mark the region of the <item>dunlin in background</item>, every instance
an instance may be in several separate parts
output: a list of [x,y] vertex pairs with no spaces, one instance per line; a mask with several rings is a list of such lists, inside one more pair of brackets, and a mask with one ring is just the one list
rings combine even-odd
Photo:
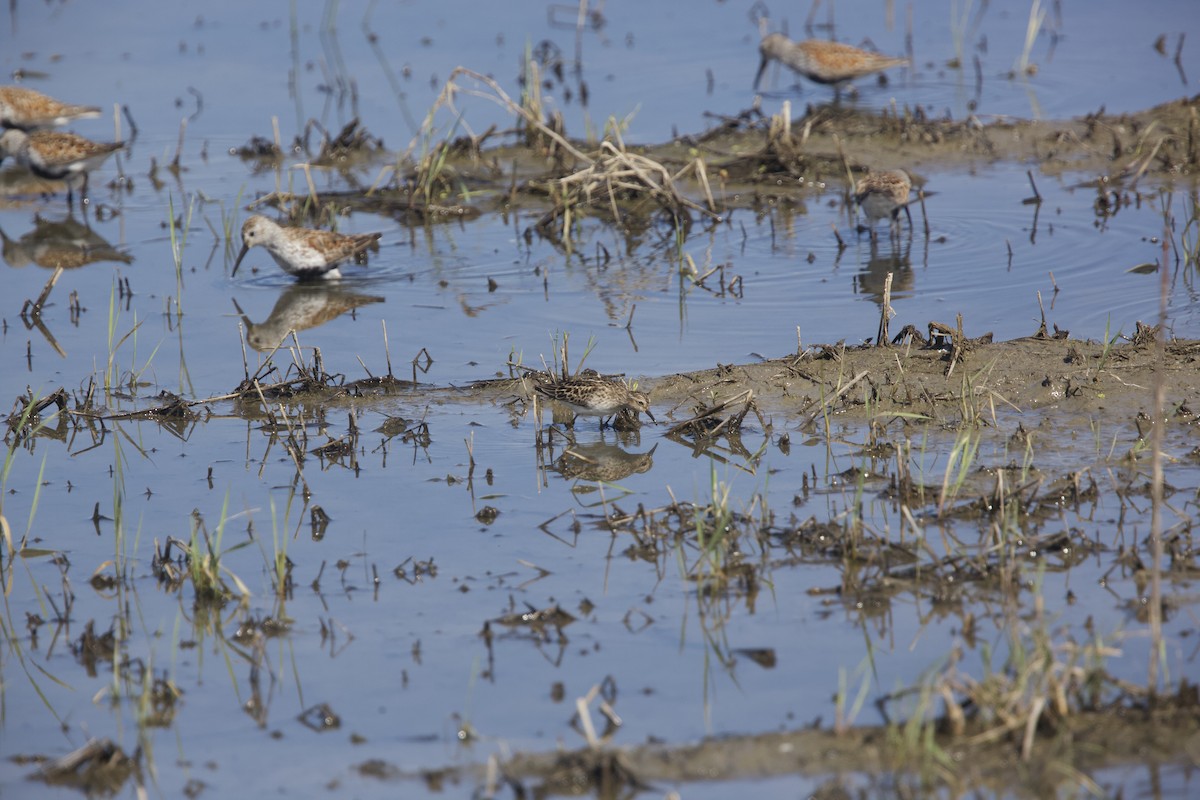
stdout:
[[40,178],[48,180],[64,180],[68,190],[68,203],[72,204],[74,184],[82,184],[81,193],[86,203],[88,173],[102,164],[111,155],[125,146],[120,143],[99,143],[71,133],[44,131],[25,132],[16,128],[5,131],[0,137],[0,164],[8,156],[14,157],[17,162]]
[[645,413],[651,420],[656,421],[650,411],[648,394],[630,388],[624,383],[614,379],[604,377],[593,371],[574,377],[535,383],[534,388],[537,393],[567,406],[577,416],[600,416],[600,428],[605,426],[605,418],[617,415],[622,409]]
[[908,217],[910,229],[912,225],[911,213],[908,208],[912,184],[909,175],[903,170],[889,170],[869,173],[857,182],[855,188],[855,201],[868,220],[868,228],[874,238],[874,228],[878,220],[889,217],[891,229],[895,234],[899,234],[899,214],[902,209]]
[[761,62],[753,84],[756,91],[769,62],[776,60],[813,82],[835,86],[835,96],[840,93],[841,86],[857,78],[894,67],[908,64],[908,59],[885,56],[837,42],[813,39],[796,42],[779,33],[772,33],[764,37],[760,44]]
[[300,279],[336,279],[342,277],[337,267],[340,263],[352,259],[372,246],[376,246],[382,233],[344,234],[322,230],[280,225],[262,215],[253,215],[246,220],[242,229],[243,246],[235,262],[231,275],[235,276],[240,264],[251,247],[264,246],[282,270]]
[[102,113],[99,107],[70,104],[64,103],[34,90],[17,86],[0,86],[0,127],[20,129],[27,132],[66,125],[76,120],[97,117]]

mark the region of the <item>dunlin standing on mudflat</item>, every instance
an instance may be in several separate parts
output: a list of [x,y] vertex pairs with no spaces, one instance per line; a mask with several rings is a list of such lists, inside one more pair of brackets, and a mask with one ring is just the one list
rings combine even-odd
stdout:
[[776,60],[812,81],[833,86],[835,90],[835,98],[840,96],[840,86],[857,78],[894,67],[908,64],[908,59],[885,56],[837,42],[813,39],[796,42],[779,33],[772,33],[764,37],[760,44],[761,62],[753,84],[756,91],[767,67],[772,60]]
[[911,179],[905,171],[897,169],[877,172],[870,172],[856,183],[854,200],[866,217],[872,238],[875,236],[875,225],[881,218],[890,217],[890,231],[899,236],[899,214],[902,209],[908,217],[910,232],[912,227],[911,213],[908,207],[911,189]]
[[62,126],[79,119],[100,117],[101,109],[95,106],[87,106],[64,103],[34,90],[16,86],[0,86],[0,127],[21,129],[26,132]]
[[99,143],[71,133],[44,131],[25,132],[16,128],[5,131],[0,137],[0,164],[7,156],[13,156],[19,163],[40,178],[51,180],[64,180],[67,186],[69,206],[73,201],[73,188],[76,183],[82,183],[81,198],[86,202],[89,171],[96,168],[112,154],[125,146],[120,143]]
[[280,225],[260,214],[247,218],[242,228],[243,246],[230,274],[235,276],[240,264],[251,247],[264,246],[282,270],[300,279],[336,279],[342,277],[337,265],[353,258],[376,244],[381,237],[382,233],[344,234],[322,230]]
[[600,416],[600,428],[605,427],[605,418],[615,416],[623,409],[645,413],[652,421],[656,421],[650,410],[648,394],[631,389],[623,382],[592,373],[548,382],[536,382],[533,387],[538,394],[559,402],[571,409],[576,416]]

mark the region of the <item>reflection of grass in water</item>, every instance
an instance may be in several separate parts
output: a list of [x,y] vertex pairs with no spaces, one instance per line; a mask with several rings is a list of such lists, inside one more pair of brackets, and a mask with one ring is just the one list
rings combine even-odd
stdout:
[[[1181,191],[1182,217],[1177,216],[1174,211],[1174,193],[1166,189],[1159,189],[1158,200],[1161,210],[1163,226],[1160,260],[1143,266],[1154,267],[1165,270],[1172,261],[1177,269],[1182,267],[1182,275],[1185,285],[1194,290],[1197,267],[1200,263],[1200,198],[1194,191],[1190,194]],[[1193,143],[1189,152],[1189,159],[1193,161],[1200,155],[1200,143]],[[1143,163],[1137,175],[1140,176],[1152,160],[1158,149],[1157,145]],[[1158,145],[1164,141],[1160,137]]]
[[4,497],[8,496],[7,485],[18,447],[23,440],[32,441],[38,431],[44,427],[61,412],[57,412],[48,418],[34,420],[34,409],[39,398],[35,395],[29,398],[28,402],[15,422],[9,422],[10,436],[2,471],[0,471],[0,531],[9,556],[7,563],[11,568],[12,559],[28,540],[39,503],[47,455],[43,458],[30,507],[26,529],[19,546],[14,542],[11,526],[4,512]]
[[[1200,200],[1195,194],[1189,195],[1185,194],[1183,202],[1185,207],[1186,221],[1179,233],[1179,248],[1183,250],[1185,256],[1184,267],[1195,269],[1200,262]],[[1175,230],[1175,218],[1172,216],[1165,230]]]
[[[689,554],[689,542],[682,528],[676,538],[676,555],[681,574],[695,589],[698,623],[705,642],[704,667],[705,717],[710,724],[711,707],[708,694],[712,676],[712,658],[737,685],[735,652],[728,639],[727,624],[733,616],[737,598],[744,598],[748,612],[753,613],[755,599],[761,585],[772,586],[762,573],[768,555],[759,539],[760,531],[768,526],[771,516],[763,494],[754,493],[745,512],[734,511],[731,504],[732,485],[717,479],[716,464],[710,461],[709,501],[692,505],[689,529],[694,535],[695,556]],[[683,510],[677,500],[672,507]],[[757,555],[759,563],[751,561]]]
[[950,7],[950,20],[949,24],[955,55],[954,59],[950,66],[957,69],[962,69],[965,62],[965,42],[967,35],[967,29],[973,0],[966,0],[960,12],[959,6],[956,0],[952,0]]
[[1040,8],[1040,0],[1033,0],[1030,11],[1023,50],[1014,68],[1015,73],[1019,76],[1032,75],[1036,70],[1030,63],[1031,52],[1046,17],[1046,11]]
[[[34,419],[34,409],[39,397],[31,393],[28,402],[15,422],[9,422],[8,444],[0,477],[0,532],[7,555],[3,560],[3,569],[0,573],[0,580],[6,599],[11,595],[14,577],[13,573],[18,557],[24,563],[23,551],[28,540],[40,501],[47,455],[43,456],[30,506],[27,528],[19,544],[14,542],[11,526],[4,511],[5,498],[9,496],[8,482],[18,449],[22,441],[30,441],[56,414],[47,419]],[[21,639],[11,616],[13,604],[5,601],[4,615],[0,620],[0,632],[5,646],[16,658],[35,693],[61,726],[65,727],[67,723],[54,708],[26,661]],[[42,615],[48,616],[46,595],[31,574],[31,585]],[[4,665],[12,662],[9,658],[0,659],[0,685],[11,688],[14,679],[4,673]],[[62,686],[67,685],[39,665],[37,670],[50,680]],[[64,596],[66,612],[69,616],[70,604]],[[60,626],[65,621],[60,611],[58,622]],[[64,576],[64,591],[70,591]]]
[[[936,737],[948,731],[971,745],[1013,740],[1026,760],[1030,758],[1037,734],[1050,730],[1069,717],[1099,708],[1116,697],[1125,702],[1142,703],[1144,693],[1157,691],[1153,672],[1145,690],[1120,682],[1108,673],[1107,662],[1119,653],[1106,637],[1096,634],[1078,643],[1068,629],[1056,630],[1046,615],[1040,588],[1045,564],[1038,573],[1032,614],[1018,616],[1029,604],[1013,605],[1002,634],[1003,664],[996,665],[993,652],[984,646],[980,675],[970,675],[962,666],[963,646],[956,646],[911,687],[886,696],[884,702],[908,698],[902,721],[889,723],[892,744],[919,759],[918,764],[949,776],[954,765]],[[1009,439],[1021,445],[1020,465],[997,470],[994,489],[978,499],[987,502],[987,528],[992,540],[980,543],[989,555],[980,565],[984,570],[995,569],[1001,585],[1018,587],[1021,561],[1018,544],[1028,523],[1025,491],[1039,481],[1034,469],[1033,436]],[[953,515],[963,489],[977,469],[982,427],[998,427],[994,399],[1008,404],[1002,396],[978,382],[980,372],[963,381],[956,437],[946,457],[937,512]],[[916,449],[907,437],[895,447],[900,495],[922,505],[925,498],[908,473],[922,474],[928,444]],[[851,701],[851,679],[844,669],[839,673],[835,729],[845,731],[860,708],[870,678],[864,676],[856,700]],[[947,552],[957,560],[967,556],[970,546],[956,540],[945,541]],[[1101,367],[1108,361],[1116,337],[1106,335]],[[1161,639],[1151,647],[1152,658],[1163,664]],[[877,435],[872,431],[871,447],[882,446]],[[1100,434],[1097,430],[1095,450],[1101,456]],[[920,527],[910,515],[915,532],[920,536]],[[991,402],[990,418],[984,417]]]
[[[122,436],[119,429],[113,437],[113,457],[112,480],[113,484],[112,517],[114,556],[112,561],[101,564],[93,577],[93,586],[97,576],[111,564],[114,573],[111,585],[115,593],[116,605],[123,615],[113,626],[112,680],[108,690],[111,702],[127,701],[136,722],[138,745],[152,779],[156,774],[151,728],[169,727],[174,721],[176,702],[182,693],[166,673],[156,674],[153,648],[144,658],[135,658],[123,648],[134,634],[135,626],[132,610],[142,604],[128,594],[134,591],[131,566],[137,559],[141,527],[131,539],[126,523],[126,469],[128,460],[122,442]],[[148,640],[154,638],[149,631],[142,631]],[[172,639],[172,649],[178,645],[178,637]]]

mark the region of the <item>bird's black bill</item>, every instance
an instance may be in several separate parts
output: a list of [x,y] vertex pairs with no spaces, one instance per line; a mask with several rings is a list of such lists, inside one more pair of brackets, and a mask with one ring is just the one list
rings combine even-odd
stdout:
[[649,417],[652,422],[657,423],[657,421],[649,409],[645,409],[645,414]]
[[753,90],[758,91],[762,77],[770,61],[770,59],[764,56],[761,61],[753,83]]
[[240,264],[250,248],[244,245],[241,250],[235,262],[231,273],[231,277],[235,276]]

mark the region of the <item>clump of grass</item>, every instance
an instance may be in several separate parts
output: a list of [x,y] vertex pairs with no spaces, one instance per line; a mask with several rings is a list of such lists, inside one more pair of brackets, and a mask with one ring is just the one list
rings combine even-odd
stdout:
[[221,229],[218,237],[222,242],[225,255],[227,260],[235,259],[240,246],[240,229],[238,225],[238,210],[241,206],[245,188],[243,184],[239,189],[231,207],[227,210],[222,200],[220,208]]
[[962,430],[958,435],[947,459],[938,506],[939,515],[944,512],[948,504],[952,504],[965,482],[968,475],[973,471],[980,442],[979,437],[974,431]]
[[[547,230],[553,220],[564,219],[563,232],[569,231],[568,214],[572,208],[587,208],[597,203],[606,207],[617,224],[622,223],[621,205],[649,199],[670,216],[677,232],[690,224],[692,211],[720,222],[716,201],[712,194],[705,162],[698,156],[673,173],[664,164],[647,156],[629,151],[617,132],[612,140],[605,140],[600,145],[597,158],[582,168],[556,181],[556,188],[561,192],[556,208],[547,213],[536,225],[541,230]],[[707,208],[682,195],[677,184],[690,175],[699,183],[705,196]]]
[[221,516],[215,535],[210,535],[206,523],[198,511],[194,511],[191,518],[191,531],[189,542],[184,546],[188,575],[191,579],[198,603],[223,603],[237,596],[244,598],[249,597],[251,593],[241,579],[221,563],[223,556],[248,544],[243,543],[222,551],[222,545],[226,526],[229,498],[227,493],[222,507]]
[[736,513],[731,505],[731,484],[718,479],[714,462],[710,467],[709,492],[710,498],[705,504],[693,504],[690,509],[690,528],[694,538],[694,556],[690,560],[682,544],[677,553],[683,575],[696,584],[701,595],[725,594],[732,585],[745,594],[756,594],[760,579],[758,568],[747,558],[762,550],[757,537],[759,529],[768,525],[769,513],[764,498],[756,493],[750,501],[750,510]]
[[688,570],[688,574],[698,581],[706,584],[713,581],[724,585],[728,580],[729,568],[733,559],[731,541],[736,538],[732,528],[732,516],[729,506],[731,485],[717,479],[715,465],[710,465],[710,482],[711,502],[705,506],[698,506],[694,509],[693,524],[699,556],[695,565]]
[[[669,214],[677,228],[689,225],[692,211],[720,220],[704,161],[697,156],[674,174],[658,161],[627,150],[621,137],[621,129],[628,123],[610,120],[598,153],[585,153],[572,144],[564,134],[560,116],[545,122],[545,109],[540,92],[540,74],[536,61],[527,49],[523,92],[519,103],[515,101],[491,78],[461,67],[454,70],[428,115],[419,136],[431,154],[442,148],[428,146],[435,114],[443,107],[455,112],[456,124],[466,125],[454,107],[454,98],[461,93],[481,97],[501,105],[517,118],[518,127],[527,141],[555,156],[566,176],[549,181],[543,189],[554,198],[555,206],[534,227],[555,241],[562,240],[570,247],[572,223],[583,209],[595,204],[610,209],[618,223],[623,219],[618,203],[649,199]],[[694,202],[683,195],[674,184],[692,175],[702,191],[707,207]],[[428,160],[428,174],[433,175],[445,163],[439,157]],[[468,80],[483,85],[485,90],[469,87]]]
[[273,498],[270,504],[272,527],[272,552],[263,554],[266,556],[274,590],[280,598],[290,596],[294,585],[292,574],[294,564],[288,555],[288,544],[290,538],[286,529],[292,503],[296,496],[295,486],[288,494],[288,500],[281,520]]
[[532,53],[532,48],[527,40],[520,78],[521,91],[520,106],[523,112],[518,125],[527,146],[545,150],[551,140],[543,134],[540,123],[545,117],[545,108],[542,95],[542,84],[539,65]]
[[[1122,652],[1100,635],[1080,644],[1069,635],[1054,632],[1046,615],[1039,578],[1033,616],[1027,620],[1014,617],[1006,627],[1005,660],[998,668],[993,666],[994,652],[983,647],[982,677],[975,677],[961,668],[962,650],[956,647],[947,657],[941,667],[928,674],[919,686],[891,694],[884,702],[906,695],[916,695],[917,701],[906,721],[892,728],[902,746],[940,761],[946,757],[933,739],[940,731],[957,736],[968,735],[968,744],[984,744],[1008,739],[1018,746],[1022,760],[1029,760],[1038,731],[1048,730],[1072,715],[1101,707],[1112,691],[1127,691],[1107,672],[1106,661]],[[941,716],[932,713],[937,699],[944,701]]]
[[870,658],[865,658],[854,671],[854,677],[861,677],[859,688],[853,700],[849,702],[849,681],[850,677],[844,667],[839,667],[838,676],[838,690],[835,697],[835,715],[834,732],[842,735],[850,729],[865,703],[872,683],[872,672],[870,668]]
[[[110,403],[115,390],[123,386],[131,395],[136,393],[144,373],[151,365],[161,343],[159,342],[141,367],[137,369],[137,333],[144,320],[138,320],[135,311],[133,326],[118,339],[116,337],[120,320],[120,310],[117,283],[115,279],[111,290],[107,326],[108,357],[104,373],[103,387]],[[118,352],[128,340],[133,348],[132,361],[134,366],[123,375],[117,366]]]
[[570,369],[569,338],[569,333],[564,331],[560,334],[555,334],[552,338],[552,352],[553,366],[550,370],[553,375],[566,378],[578,375],[582,370],[587,358],[596,346],[597,342],[594,336],[590,336],[578,364],[574,370]]
[[186,248],[193,213],[195,209],[195,197],[193,196],[188,204],[186,215],[183,219],[177,222],[173,201],[173,195],[169,193],[168,202],[168,223],[172,255],[175,270],[177,289],[175,300],[177,318],[182,317],[183,313],[182,299],[183,287],[183,255]]

